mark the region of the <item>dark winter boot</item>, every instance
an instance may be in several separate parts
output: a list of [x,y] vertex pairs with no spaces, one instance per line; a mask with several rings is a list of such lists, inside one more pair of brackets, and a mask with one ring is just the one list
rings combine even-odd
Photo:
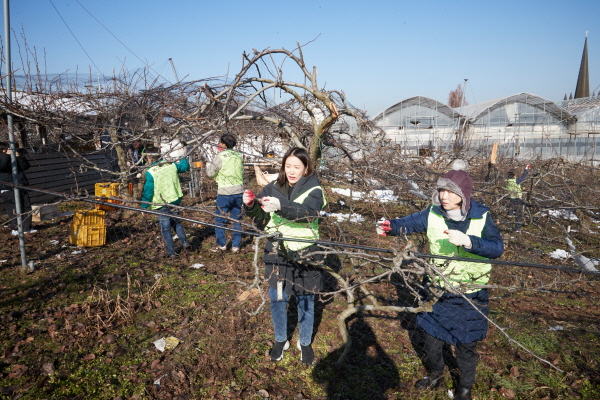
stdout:
[[302,346],[298,340],[297,345],[298,348],[301,352],[301,361],[308,365],[312,365],[314,361],[314,353],[311,345],[303,346]]
[[442,374],[433,374],[429,377],[425,377],[417,381],[415,385],[415,388],[423,390],[428,390],[436,388],[441,382],[442,380]]
[[286,340],[285,342],[276,342],[271,350],[270,355],[271,360],[274,361],[278,361],[282,360],[284,355],[284,351],[289,349],[289,341]]
[[471,387],[469,387],[459,386],[454,397],[455,400],[471,400]]

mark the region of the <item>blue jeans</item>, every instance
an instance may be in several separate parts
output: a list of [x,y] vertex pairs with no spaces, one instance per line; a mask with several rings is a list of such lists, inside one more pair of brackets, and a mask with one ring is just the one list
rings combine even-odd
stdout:
[[[216,215],[229,214],[230,218],[238,221],[241,220],[241,212],[243,193],[232,195],[217,195],[216,204]],[[225,229],[215,228],[216,242],[218,246],[226,246],[227,242],[226,238]],[[233,232],[232,237],[232,248],[239,248],[241,244],[242,236],[241,232]],[[215,217],[215,224],[219,226],[224,226],[227,219],[220,217]],[[241,230],[241,224],[238,222],[233,222],[233,229]]]
[[[302,346],[310,345],[312,341],[312,337],[314,321],[314,295],[300,295],[296,297],[298,313],[298,319],[300,342]],[[289,300],[289,296],[283,288],[283,300],[277,300],[277,290],[270,286],[269,291],[271,313],[275,334],[275,340],[278,342],[284,342],[288,340],[287,331],[287,307]]]
[[[181,224],[179,219],[173,218],[168,215],[158,215],[158,221],[160,226],[163,239],[168,255],[176,254],[174,247],[174,242],[171,230],[173,227],[182,245],[188,243],[183,227]],[[179,215],[179,212],[175,211],[175,210],[165,206],[158,209],[155,211],[173,215]]]

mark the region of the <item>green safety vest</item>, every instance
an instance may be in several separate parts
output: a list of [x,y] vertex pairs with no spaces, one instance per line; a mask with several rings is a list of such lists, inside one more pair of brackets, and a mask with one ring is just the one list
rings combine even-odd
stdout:
[[[152,203],[171,203],[182,197],[183,195],[179,180],[177,166],[173,163],[167,163],[154,166],[148,169],[148,173],[150,173],[154,181],[154,189],[153,196],[151,200]],[[151,209],[157,209],[163,206],[153,204],[148,206]]]
[[219,187],[243,185],[243,161],[241,153],[231,150],[223,150],[219,155],[222,161],[222,164],[215,179]]
[[514,199],[521,199],[522,197],[522,190],[521,185],[517,184],[516,179],[517,178],[513,178],[511,179],[507,179],[505,180],[506,184],[506,190],[507,190],[509,194],[509,198]]
[[[310,222],[294,222],[282,217],[274,212],[270,212],[270,219],[266,227],[267,233],[280,232],[284,237],[313,240],[319,240],[320,236],[318,230],[319,220],[315,219]],[[297,251],[308,247],[312,245],[312,243],[284,241],[284,245],[288,250]],[[293,202],[301,204],[308,196],[313,191],[319,189],[323,192],[323,208],[327,204],[322,187],[320,186],[316,186],[297,197]]]
[[[443,216],[437,213],[431,207],[428,217],[428,225],[427,234],[430,245],[430,250],[433,255],[453,256],[461,258],[467,258],[488,260],[488,258],[476,255],[468,252],[461,246],[457,246],[449,242],[448,235],[442,232],[448,229]],[[472,263],[464,261],[450,261],[448,265],[443,272],[447,279],[451,282],[484,285],[488,283],[491,270],[491,264],[477,263]],[[481,218],[472,218],[466,234],[469,235],[480,237],[484,228],[487,215],[486,211]],[[447,260],[439,259],[433,259],[433,263],[440,265],[446,264]],[[438,284],[444,286],[444,281],[438,278]],[[480,289],[467,290],[467,292],[473,292]]]

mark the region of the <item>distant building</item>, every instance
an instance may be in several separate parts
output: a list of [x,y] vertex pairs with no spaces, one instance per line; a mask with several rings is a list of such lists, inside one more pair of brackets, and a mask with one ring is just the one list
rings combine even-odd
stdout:
[[521,93],[475,104],[454,108],[427,97],[417,96],[396,103],[374,117],[373,122],[384,131],[390,141],[404,148],[406,154],[425,155],[451,151],[466,154],[477,152],[498,143],[500,155],[527,159],[560,157],[572,161],[600,161],[600,94],[589,96],[589,83],[587,59],[587,35],[577,85],[575,99],[564,100],[559,104],[530,93]]

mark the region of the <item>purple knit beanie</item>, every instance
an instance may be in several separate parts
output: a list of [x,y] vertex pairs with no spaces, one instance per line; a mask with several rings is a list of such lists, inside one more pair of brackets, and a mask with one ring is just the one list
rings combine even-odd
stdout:
[[472,179],[468,173],[462,170],[452,170],[445,174],[443,178],[439,178],[437,182],[436,189],[432,196],[432,202],[439,207],[441,204],[439,197],[439,190],[444,189],[448,190],[458,195],[462,198],[462,203],[461,210],[463,215],[467,215],[470,206],[470,202],[473,186]]

